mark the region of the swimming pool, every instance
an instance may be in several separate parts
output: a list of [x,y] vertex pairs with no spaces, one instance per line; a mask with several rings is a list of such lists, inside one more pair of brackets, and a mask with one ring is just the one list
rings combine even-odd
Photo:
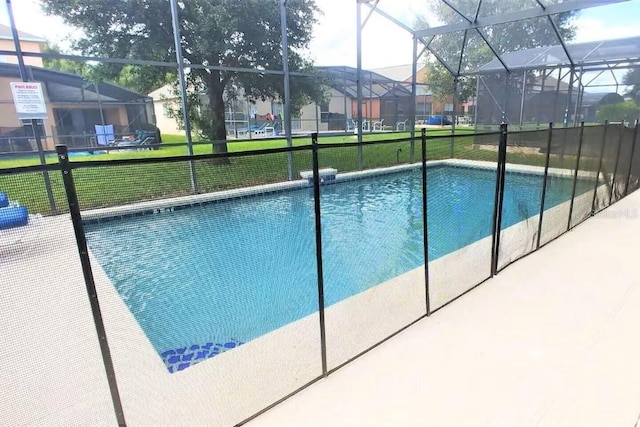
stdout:
[[[311,187],[227,200],[181,210],[85,225],[90,248],[170,371],[175,372],[228,350],[317,311],[317,286],[313,195]],[[417,169],[321,186],[325,303],[329,306],[424,264],[423,253],[421,171]],[[428,168],[429,258],[433,260],[491,235],[496,171],[440,165]],[[539,175],[507,173],[503,229],[520,221],[524,212],[537,215],[542,179]],[[550,208],[571,198],[572,179],[549,179],[546,208]],[[578,181],[577,195],[587,191],[592,184]]]

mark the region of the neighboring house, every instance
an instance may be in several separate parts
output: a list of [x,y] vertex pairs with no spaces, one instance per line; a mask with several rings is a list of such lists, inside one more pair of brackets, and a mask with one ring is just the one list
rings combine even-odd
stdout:
[[[417,84],[416,101],[416,120],[426,120],[432,115],[438,115],[442,114],[449,115],[453,115],[453,96],[448,96],[441,100],[435,98],[432,91],[429,86],[426,66],[422,65],[417,68],[416,79]],[[412,74],[412,64],[401,65],[374,69],[372,71],[396,81],[407,83],[409,91],[411,90]],[[458,107],[458,113],[472,114],[473,100]]]
[[[44,38],[21,31],[18,31],[18,38],[19,36],[21,51],[26,52],[41,53],[44,49],[47,42]],[[5,25],[0,24],[0,51],[15,51],[15,46],[12,34],[11,28]],[[25,56],[24,61],[26,65],[41,67],[44,65],[41,57],[35,57]],[[14,55],[0,55],[0,63],[18,64],[18,58]]]
[[[107,83],[91,83],[76,75],[28,65],[26,71],[30,81],[42,83],[42,87],[47,109],[47,119],[40,121],[40,134],[45,136],[43,143],[45,149],[53,150],[56,144],[66,144],[69,148],[97,146],[96,125],[113,125],[113,138],[131,134],[136,130],[151,126],[155,121],[152,99],[115,85]],[[20,121],[16,114],[9,82],[20,81],[20,73],[17,64],[0,64],[0,152],[35,150],[31,121]]]

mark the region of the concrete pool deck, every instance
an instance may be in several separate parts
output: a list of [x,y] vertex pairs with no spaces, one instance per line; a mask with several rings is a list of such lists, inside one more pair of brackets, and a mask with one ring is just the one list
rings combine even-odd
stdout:
[[251,426],[361,425],[637,425],[640,412],[639,326],[640,322],[640,275],[637,246],[640,235],[640,192],[636,192],[535,253],[509,267],[493,279],[426,319],[422,320],[340,370],[296,395],[250,422]]

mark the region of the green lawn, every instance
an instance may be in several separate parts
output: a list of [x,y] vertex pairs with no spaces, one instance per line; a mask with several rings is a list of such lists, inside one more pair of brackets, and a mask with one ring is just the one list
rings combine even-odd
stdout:
[[[102,166],[75,169],[73,173],[81,209],[119,205],[144,200],[152,200],[191,194],[189,162],[182,162]],[[199,159],[192,161],[200,193],[282,181],[287,180],[287,153],[270,153],[261,155],[249,155],[231,158],[230,164],[220,165],[209,159]],[[17,200],[33,213],[51,214],[46,195],[42,174],[38,173],[0,175],[0,190],[7,192],[11,200]],[[453,148],[450,138],[429,140],[427,144],[427,156],[429,160],[451,158],[496,161],[497,152],[473,147],[474,136],[457,136]],[[410,162],[411,142],[403,141],[362,146],[364,169]],[[320,167],[332,167],[341,172],[358,170],[357,159],[358,147],[320,148],[319,157]],[[76,161],[168,156],[184,154],[185,147],[165,147],[158,150],[97,155],[71,160]],[[234,152],[287,146],[285,140],[229,142],[229,149]],[[299,171],[312,169],[311,150],[291,152],[294,168],[294,177],[299,177]],[[60,172],[55,171],[50,174],[55,199],[59,211],[67,210]],[[536,165],[544,165],[544,156],[540,154],[511,154],[508,162]],[[321,143],[355,142],[354,136],[322,137]],[[394,137],[403,138],[409,134],[366,135],[365,140]],[[195,145],[195,154],[210,153],[211,147],[207,145]],[[13,159],[3,165],[19,166],[28,159]],[[414,161],[419,161],[420,153],[419,139],[414,146]],[[309,145],[310,139],[295,140],[295,145]],[[563,162],[567,168],[572,159],[566,155]],[[553,158],[552,165],[561,167],[560,160]],[[168,143],[171,138],[162,138]]]

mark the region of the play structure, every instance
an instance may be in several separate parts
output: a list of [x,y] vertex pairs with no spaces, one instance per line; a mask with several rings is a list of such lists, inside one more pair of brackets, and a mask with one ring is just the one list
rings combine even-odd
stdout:
[[17,205],[17,203],[9,201],[7,193],[0,192],[0,230],[3,230],[27,225],[29,220],[27,207]]

